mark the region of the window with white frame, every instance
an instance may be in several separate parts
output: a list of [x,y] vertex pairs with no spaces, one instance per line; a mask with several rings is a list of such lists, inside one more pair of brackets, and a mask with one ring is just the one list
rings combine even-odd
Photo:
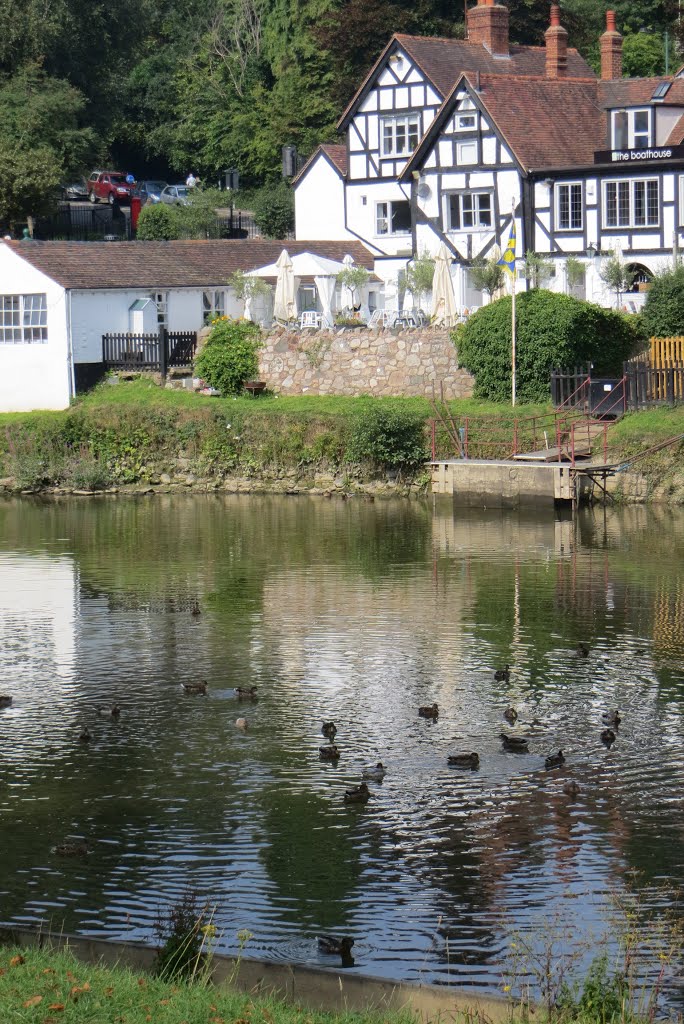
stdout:
[[454,231],[472,231],[488,229],[492,227],[493,219],[493,196],[491,192],[463,192],[448,195],[448,229]]
[[376,203],[376,235],[408,234],[411,230],[411,222],[410,203],[406,201],[393,201]]
[[474,104],[470,98],[466,97],[459,106],[454,118],[455,131],[462,131],[473,130],[477,128],[478,114]]
[[478,153],[478,146],[476,141],[470,141],[468,142],[459,142],[457,145],[457,163],[460,165],[477,163]]
[[157,311],[157,319],[159,327],[162,327],[168,329],[168,293],[162,292],[153,292],[150,296],[155,303]]
[[581,183],[561,183],[556,185],[556,225],[558,230],[581,230],[583,226],[582,187]]
[[408,114],[406,115],[382,118],[381,123],[381,151],[383,156],[390,156],[401,157],[410,155],[418,145],[420,133],[420,118],[418,114]]
[[203,304],[204,322],[210,322],[225,315],[225,294],[223,290],[209,290],[203,292]]
[[47,302],[45,293],[22,295],[0,295],[0,344],[47,344]]
[[612,148],[617,150],[638,149],[648,148],[650,144],[651,130],[651,108],[616,110],[612,112]]
[[626,228],[659,227],[659,179],[629,179],[603,182],[603,220],[605,228]]

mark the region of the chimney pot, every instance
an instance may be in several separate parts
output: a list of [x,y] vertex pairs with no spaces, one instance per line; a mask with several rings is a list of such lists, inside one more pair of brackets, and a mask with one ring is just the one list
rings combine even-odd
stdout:
[[561,23],[560,18],[560,6],[557,4],[552,4],[550,12],[550,26],[553,27],[560,26]]
[[483,45],[491,53],[498,56],[509,56],[509,13],[508,8],[495,0],[478,0],[478,5],[467,10],[467,38],[470,43],[476,45]]
[[607,10],[606,15],[606,31],[613,32],[617,31],[616,26],[616,16],[614,10]]
[[567,77],[567,52],[568,34],[565,28],[560,24],[560,8],[558,4],[552,4],[550,15],[550,25],[545,34],[546,58],[546,76],[551,79],[558,79]]

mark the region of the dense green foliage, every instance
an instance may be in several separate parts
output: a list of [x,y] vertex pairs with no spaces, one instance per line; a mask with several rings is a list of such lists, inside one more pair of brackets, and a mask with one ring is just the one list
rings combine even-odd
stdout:
[[178,238],[179,225],[176,208],[162,203],[153,205],[149,204],[142,208],[139,215],[137,227],[137,239],[143,241],[166,241]]
[[395,408],[370,403],[362,408],[353,421],[347,453],[350,462],[369,462],[381,468],[414,469],[428,458],[424,420],[415,414]]
[[209,386],[214,388],[224,395],[236,394],[242,392],[244,382],[255,379],[258,372],[258,350],[261,344],[259,326],[247,320],[236,321],[226,318],[222,318],[214,322],[206,343],[195,361],[195,371]]
[[137,237],[142,240],[201,239],[220,237],[221,225],[217,217],[217,210],[225,204],[225,194],[215,189],[194,188],[189,195],[188,205],[168,205],[160,203],[153,206],[147,205],[141,210],[138,222]]
[[[551,368],[593,363],[597,374],[621,373],[622,364],[643,339],[641,322],[584,301],[540,289],[518,295],[516,306],[517,342],[517,395],[520,401],[542,401],[548,398]],[[505,297],[481,309],[455,331],[453,335],[461,363],[476,377],[475,396],[498,401],[511,400],[511,297]]]
[[644,305],[643,318],[646,331],[649,337],[670,337],[684,334],[684,265],[680,264],[675,268],[666,270],[654,276]]
[[[282,145],[295,144],[304,157],[320,142],[333,140],[338,117],[393,32],[463,37],[463,7],[444,0],[306,0],[294,5],[282,0],[114,0],[107,3],[79,0],[27,1],[21,4],[0,0],[3,34],[0,44],[0,149],[4,167],[0,179],[0,218],[40,213],[56,179],[90,171],[95,163],[146,176],[184,176],[192,168],[204,181],[216,181],[228,167],[238,167],[243,182],[251,187],[279,180]],[[676,3],[672,0],[565,0],[562,16],[572,43],[596,63],[606,7],[615,7],[619,27],[630,34],[625,38],[625,71],[643,75],[663,70],[665,28],[674,42],[678,29]],[[548,0],[510,0],[511,38],[520,43],[542,44],[548,21]],[[268,230],[280,238],[288,232],[281,219]]]
[[292,188],[288,183],[282,181],[275,185],[265,186],[254,194],[251,204],[255,222],[263,234],[270,238],[279,239],[285,239],[294,228],[294,196]]

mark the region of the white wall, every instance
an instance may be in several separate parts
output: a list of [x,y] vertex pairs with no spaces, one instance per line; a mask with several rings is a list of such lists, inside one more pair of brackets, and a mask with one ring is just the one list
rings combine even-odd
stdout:
[[345,227],[344,193],[344,183],[323,155],[319,155],[295,190],[295,238],[307,240],[345,240],[355,238]]
[[47,316],[48,340],[46,344],[0,344],[0,412],[16,412],[37,409],[64,409],[69,405],[71,378],[67,334],[67,307],[64,289],[24,260],[4,243],[0,243],[0,294],[7,295],[45,293],[47,297]]

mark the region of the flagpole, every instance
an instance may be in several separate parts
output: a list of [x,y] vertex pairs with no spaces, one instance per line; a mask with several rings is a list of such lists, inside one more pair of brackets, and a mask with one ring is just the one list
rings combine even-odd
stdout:
[[[511,266],[512,274],[512,331],[511,336],[512,340],[511,351],[512,373],[512,406],[516,406],[516,301],[516,269],[515,254],[513,254],[513,258]],[[515,199],[513,199],[512,206],[512,230],[515,234]]]
[[515,262],[513,265],[514,271],[512,281],[512,347],[511,351],[512,365],[512,406],[516,406],[516,290],[515,267]]

